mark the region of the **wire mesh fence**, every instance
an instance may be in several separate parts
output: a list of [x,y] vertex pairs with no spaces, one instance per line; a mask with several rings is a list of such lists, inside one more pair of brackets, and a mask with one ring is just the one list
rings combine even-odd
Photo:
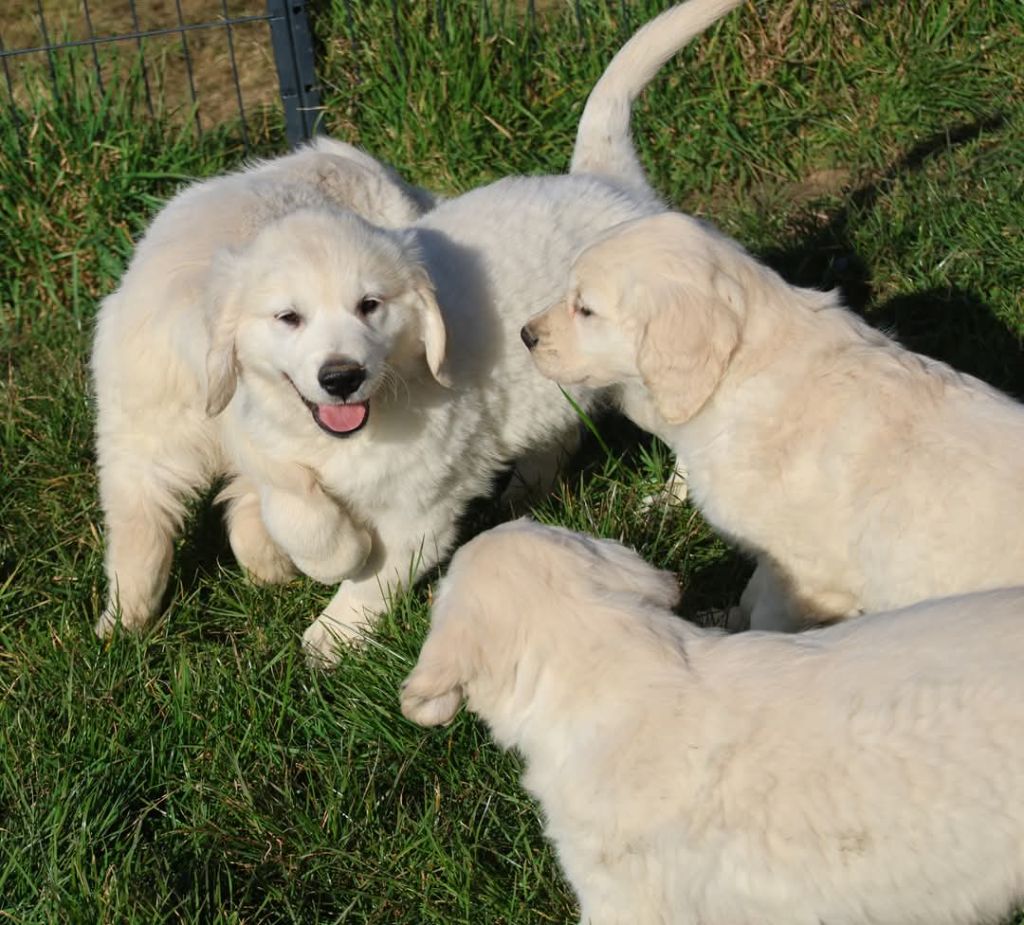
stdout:
[[5,0],[0,5],[0,66],[8,116],[18,124],[24,110],[42,93],[58,99],[70,90],[93,94],[98,100],[131,84],[148,115],[190,121],[197,134],[229,122],[237,127],[243,144],[249,149],[252,120],[282,109],[288,141],[294,145],[313,136],[320,109],[306,0]]

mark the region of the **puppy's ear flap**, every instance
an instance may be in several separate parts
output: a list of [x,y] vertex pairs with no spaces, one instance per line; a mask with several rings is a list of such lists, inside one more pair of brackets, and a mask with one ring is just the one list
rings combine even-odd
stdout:
[[404,253],[406,260],[414,266],[411,286],[417,305],[420,321],[420,335],[429,369],[436,381],[443,386],[448,387],[452,384],[445,366],[447,335],[444,317],[436,297],[435,287],[424,262],[420,243],[412,230],[406,229],[395,233],[395,238]]
[[237,268],[238,256],[224,250],[215,257],[211,273],[211,285],[206,308],[210,334],[210,343],[206,357],[207,389],[206,412],[212,418],[222,412],[233,396],[237,385],[238,365],[235,341],[241,306]]
[[635,551],[621,544],[605,541],[600,544],[600,564],[595,565],[593,579],[603,592],[611,594],[630,594],[645,603],[663,609],[672,609],[679,603],[680,591],[675,575],[670,572],[658,569],[648,563]]
[[692,418],[707,402],[723,377],[741,336],[740,292],[738,286],[723,276],[715,278],[710,292],[691,289],[682,274],[665,274],[652,285],[645,286],[646,324],[642,330],[638,350],[638,370],[660,414],[669,424],[681,424]]
[[433,284],[425,269],[421,269],[420,277],[416,282],[414,291],[418,302],[420,313],[421,336],[429,369],[437,382],[446,387],[451,386],[451,380],[444,366],[447,337],[444,318],[437,300]]
[[413,670],[403,683],[400,697],[401,711],[406,718],[421,726],[447,725],[456,716],[463,699],[463,685],[467,679],[462,675],[467,641],[465,629],[456,615],[439,621],[435,619]]

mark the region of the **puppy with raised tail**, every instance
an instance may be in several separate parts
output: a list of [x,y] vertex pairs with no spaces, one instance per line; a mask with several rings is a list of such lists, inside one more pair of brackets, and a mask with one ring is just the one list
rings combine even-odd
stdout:
[[[108,605],[96,628],[104,636],[117,624],[142,627],[156,611],[168,576],[172,544],[189,497],[226,475],[230,540],[239,561],[259,580],[278,581],[296,569],[341,588],[303,636],[308,655],[318,665],[336,661],[338,641],[357,639],[387,607],[390,595],[437,563],[452,548],[467,502],[490,491],[496,477],[512,462],[525,484],[546,488],[578,434],[578,415],[553,384],[538,376],[518,342],[522,322],[559,293],[565,265],[579,248],[607,227],[662,208],[636,158],[629,129],[631,102],[670,56],[741,1],[690,0],[647,23],[617,54],[589,97],[576,139],[571,176],[512,178],[444,203],[432,221],[415,221],[429,200],[353,149],[327,166],[320,153],[298,154],[259,169],[194,187],[166,207],[141,243],[121,287],[101,308],[93,354],[98,410],[97,445],[107,536]],[[574,396],[586,409],[596,406],[601,393],[584,388]]]
[[703,630],[674,616],[676,581],[619,544],[522,520],[483,533],[456,553],[434,603],[430,633],[400,695],[403,714],[423,726],[450,722],[462,703],[487,722],[500,746],[519,749],[526,761],[525,787],[539,800],[563,869],[578,897],[583,925],[957,925],[999,921],[1024,894],[1024,587],[934,601],[796,635]]
[[522,333],[541,372],[561,383],[613,388],[618,405],[635,422],[668,442],[687,469],[689,493],[712,526],[757,557],[757,569],[741,600],[737,622],[758,629],[788,630],[942,596],[1024,584],[1024,407],[973,377],[904,349],[844,308],[835,294],[792,287],[729,239],[687,215],[666,213],[625,223],[577,255],[570,274],[568,296],[531,320]]

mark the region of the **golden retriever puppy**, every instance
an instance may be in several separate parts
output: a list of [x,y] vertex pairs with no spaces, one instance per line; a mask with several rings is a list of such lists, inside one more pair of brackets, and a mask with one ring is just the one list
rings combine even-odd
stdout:
[[[295,565],[315,576],[350,569],[366,559],[370,537],[335,503],[315,533],[287,554],[274,537],[283,535],[278,526],[295,517],[290,536],[301,521],[301,509],[313,505],[321,491],[311,471],[278,460],[275,471],[290,470],[289,485],[302,484],[291,510],[265,497],[252,479],[240,478],[227,442],[244,443],[243,435],[224,418],[210,416],[223,405],[238,370],[237,356],[224,346],[225,322],[214,290],[228,273],[230,251],[247,248],[265,227],[296,210],[352,209],[386,226],[411,222],[435,202],[429,193],[407,184],[392,171],[352,145],[322,137],[295,153],[197,183],[178,194],[160,211],[138,246],[117,291],[103,301],[97,318],[92,357],[97,416],[97,451],[101,501],[106,527],[107,605],[96,626],[97,635],[108,636],[120,618],[126,628],[140,628],[156,613],[167,582],[174,538],[180,530],[187,502],[223,475],[232,479],[225,491],[230,544],[240,564],[258,581],[277,582],[292,576]],[[246,408],[254,439],[277,443],[273,453],[287,458],[286,434],[273,429],[272,417],[251,404]],[[290,331],[287,300],[276,307],[282,331]],[[292,337],[290,347],[303,349],[306,344]]]
[[[333,199],[277,175],[251,191],[256,178],[248,175],[202,184],[163,211],[140,246],[121,288],[101,309],[93,360],[98,395],[101,495],[107,519],[110,601],[96,631],[106,634],[119,616],[126,626],[142,625],[153,613],[166,582],[171,546],[187,497],[226,474],[230,540],[240,562],[260,580],[278,580],[296,567],[319,581],[342,586],[303,636],[308,655],[318,665],[336,661],[338,639],[357,639],[387,607],[392,591],[417,579],[451,550],[468,501],[490,492],[495,478],[512,462],[525,482],[549,483],[578,433],[577,413],[554,384],[537,375],[518,340],[523,321],[558,294],[571,256],[609,226],[662,209],[635,156],[629,130],[631,102],[667,58],[740,1],[692,0],[661,15],[624,45],[590,95],[577,136],[571,176],[513,178],[447,202],[432,222],[416,221],[418,209],[395,214],[383,182]],[[603,398],[598,390],[582,389],[574,399],[590,410]]]
[[1001,590],[934,601],[796,635],[754,632],[735,635],[697,627],[673,616],[676,582],[621,545],[519,520],[480,535],[456,553],[434,603],[429,635],[400,695],[403,714],[421,726],[450,722],[463,702],[487,723],[501,746],[518,748],[526,762],[523,784],[539,801],[562,866],[578,897],[583,925],[958,925],[996,921],[1024,897],[1024,588]]
[[688,471],[689,494],[713,526],[757,557],[757,567],[733,620],[760,629],[786,630],[944,596],[1024,583],[1024,407],[976,379],[904,349],[842,307],[835,294],[792,287],[730,240],[691,217],[668,213],[623,224],[577,256],[571,270],[568,296],[527,323],[522,334],[541,373],[562,383],[614,387],[617,403],[630,418],[671,445]]

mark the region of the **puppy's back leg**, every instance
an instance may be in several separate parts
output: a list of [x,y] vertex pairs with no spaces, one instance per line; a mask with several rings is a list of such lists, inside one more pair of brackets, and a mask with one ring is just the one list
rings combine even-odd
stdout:
[[108,602],[94,629],[102,639],[111,634],[119,620],[126,629],[142,629],[157,612],[170,570],[174,540],[180,529],[188,499],[209,485],[213,477],[211,454],[193,432],[183,434],[179,428],[170,427],[158,434],[135,431],[114,433],[101,426],[97,448],[101,505],[105,520],[105,566],[108,583]]
[[726,626],[732,633],[748,629],[763,631],[794,632],[800,628],[800,622],[791,612],[791,603],[785,582],[778,574],[774,565],[763,556],[759,556],[754,572],[741,595],[739,605],[730,610]]
[[270,535],[261,515],[259,492],[255,484],[242,475],[233,479],[219,495],[216,500],[226,502],[226,518],[229,542],[236,559],[252,580],[259,584],[277,584],[286,582],[296,574],[296,570],[290,558],[279,548]]
[[756,569],[742,595],[739,606],[730,612],[728,627],[733,632],[746,629],[745,618],[749,616],[749,628],[753,630],[779,632],[797,632],[817,625],[831,623],[858,613],[854,596],[841,590],[818,590],[806,585],[797,590],[790,579],[770,560],[761,555],[758,560]]

